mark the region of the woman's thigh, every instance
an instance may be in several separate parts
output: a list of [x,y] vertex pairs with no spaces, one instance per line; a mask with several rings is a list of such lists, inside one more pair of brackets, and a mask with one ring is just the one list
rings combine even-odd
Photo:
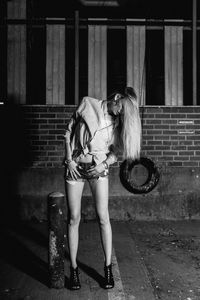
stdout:
[[108,185],[108,177],[101,177],[97,180],[91,180],[90,182],[90,186],[93,196],[94,197],[97,211],[98,214],[103,214],[107,212],[108,208],[108,192],[109,194]]
[[68,206],[71,214],[75,215],[80,214],[81,208],[81,200],[84,186],[84,182],[82,181],[67,181],[66,184],[66,191]]

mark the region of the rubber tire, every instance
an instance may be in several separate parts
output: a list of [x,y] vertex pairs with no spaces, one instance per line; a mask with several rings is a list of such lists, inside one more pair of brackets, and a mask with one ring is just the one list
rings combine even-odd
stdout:
[[[123,186],[130,192],[136,194],[144,194],[148,193],[154,189],[158,183],[160,176],[159,172],[156,166],[152,160],[146,157],[142,157],[138,160],[124,160],[122,164],[120,166],[120,180]],[[143,185],[139,186],[135,184],[133,180],[131,178],[131,172],[134,167],[139,164],[142,165],[148,170],[148,177],[146,181]]]

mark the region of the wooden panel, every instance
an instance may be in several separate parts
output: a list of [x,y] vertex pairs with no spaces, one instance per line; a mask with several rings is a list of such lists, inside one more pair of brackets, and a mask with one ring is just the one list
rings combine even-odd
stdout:
[[105,99],[107,95],[107,70],[106,72],[107,64],[107,26],[89,25],[88,50],[88,92],[90,96],[96,98]]
[[26,17],[26,0],[13,0],[11,1],[7,1],[7,17],[10,19],[25,19]]
[[[12,103],[25,104],[26,102],[26,29],[25,25],[8,25],[8,33],[7,62],[7,79],[8,83],[7,88],[8,98]],[[7,17],[10,19],[26,19],[26,0],[14,0],[7,2]]]
[[8,99],[14,103],[25,104],[26,102],[26,30],[25,25],[8,25],[8,47],[7,49],[8,53],[7,68],[8,74],[7,72],[8,86]]
[[75,89],[74,93],[75,97],[75,105],[78,105],[79,101],[79,47],[80,49],[79,42],[79,11],[75,11]]
[[134,87],[139,98],[140,104],[140,105],[144,105],[145,103],[145,93],[146,95],[145,88],[145,26],[127,26],[127,86],[132,86]]
[[46,103],[49,104],[61,104],[59,105],[65,104],[65,25],[47,25],[47,40],[46,73]]
[[183,105],[183,28],[179,26],[180,27],[172,26],[165,26],[165,105],[179,106]]

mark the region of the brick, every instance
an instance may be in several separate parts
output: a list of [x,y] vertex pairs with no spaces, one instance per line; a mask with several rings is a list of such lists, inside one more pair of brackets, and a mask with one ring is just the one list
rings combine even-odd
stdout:
[[167,136],[161,135],[157,135],[159,136],[155,136],[155,140],[169,140],[170,138],[170,136],[165,135]]
[[152,120],[146,120],[146,124],[161,124],[161,120],[157,120],[156,119]]
[[197,162],[193,162],[189,161],[191,162],[183,162],[183,166],[192,167],[198,166],[198,163]]
[[39,116],[41,117],[39,118],[45,118],[43,119],[51,118],[55,118],[55,114],[51,113],[47,113],[45,114],[41,113]]
[[51,106],[53,107],[48,107],[48,111],[51,112],[57,113],[58,112],[63,112],[63,107],[61,106]]
[[148,140],[152,140],[153,138],[153,136],[147,135],[143,135],[142,139],[143,137],[144,141],[145,139]]
[[56,129],[54,130],[49,130],[49,134],[52,134],[57,135],[62,134],[63,136],[63,130],[60,130]]
[[48,112],[48,108],[45,104],[44,106],[33,106],[32,109],[33,112]]
[[188,146],[188,150],[199,150],[199,146]]
[[157,135],[162,134],[162,130],[158,130],[154,129],[156,130],[147,130],[147,134],[152,135]]
[[32,119],[32,123],[35,124],[35,123],[40,124],[48,123],[47,122],[47,120],[45,119]]
[[170,114],[166,114],[162,113],[164,114],[156,114],[155,116],[156,118],[165,119],[169,118],[172,116]]
[[176,145],[172,146],[172,150],[178,150],[176,151],[181,150],[186,150],[186,146],[174,146]]
[[45,135],[40,135],[40,140],[54,140],[55,138],[55,136],[53,135],[47,135],[43,136]]
[[162,152],[160,151],[150,151],[149,150],[148,155],[153,156],[161,156],[162,154]]
[[186,114],[171,114],[171,118],[181,119],[185,119],[186,118]]
[[148,141],[148,144],[151,145],[161,145],[162,143],[162,141],[153,141],[152,140]]
[[47,141],[43,141],[39,140],[40,141],[36,140],[38,141],[32,141],[32,144],[35,145],[41,146],[46,145],[47,145]]
[[178,152],[176,151],[163,151],[163,155],[166,156],[173,156],[178,155]]
[[173,156],[159,156],[158,159],[158,161],[172,161],[173,160]]
[[147,120],[149,118],[151,119],[156,117],[155,116],[154,114],[146,114],[142,117],[145,118]]
[[48,123],[53,124],[60,124],[58,123],[62,124],[60,123],[64,124],[64,120],[60,119],[50,119],[49,118]]
[[42,129],[55,129],[55,125],[53,124],[43,124],[45,125],[41,124],[40,127]]
[[192,119],[199,119],[200,117],[200,112],[199,114],[193,113],[195,114],[187,114],[187,118]]
[[164,110],[160,107],[156,107],[150,106],[151,107],[146,107],[146,110],[144,111],[154,113],[162,112]]
[[168,162],[168,166],[176,167],[180,167],[184,165],[183,164],[182,162],[178,162],[174,161],[172,162]]
[[169,128],[173,129],[171,130],[175,129],[180,130],[181,129],[185,129],[185,125],[173,125]]
[[52,151],[54,152],[48,151],[48,155],[51,157],[53,157],[57,156],[58,157],[63,156],[63,152],[61,151]]
[[165,124],[177,124],[177,120],[173,120],[169,119],[170,120],[162,120],[162,123]]
[[142,128],[142,130],[147,129],[153,129],[155,127],[152,125],[143,125]]
[[171,139],[174,140],[185,140],[186,137],[182,135],[174,135],[176,136],[171,136]]
[[178,145],[178,141],[163,141],[163,145]]
[[154,150],[156,148],[153,146],[143,146],[142,149],[145,150]]
[[194,151],[179,151],[179,155],[181,156],[182,155],[187,156],[185,155],[190,156],[194,155]]
[[170,150],[170,146],[166,146],[162,145],[164,146],[156,146],[156,150]]
[[178,133],[178,131],[176,130],[163,130],[163,134],[166,135],[177,135]]
[[179,144],[182,145],[192,145],[192,141],[188,141],[184,140],[186,141],[180,141]]
[[175,162],[177,160],[178,161],[182,160],[187,161],[189,160],[189,157],[187,156],[175,156],[174,159]]
[[170,128],[169,125],[160,125],[156,127],[159,129],[166,129],[166,130]]
[[196,156],[191,156],[190,159],[192,161],[200,161],[200,154],[199,156],[195,155]]
[[189,140],[200,140],[200,135],[195,135],[197,136],[194,135],[192,136],[188,136],[186,137],[188,141]]
[[55,151],[55,146],[46,145],[44,146],[40,146],[40,150],[47,151]]

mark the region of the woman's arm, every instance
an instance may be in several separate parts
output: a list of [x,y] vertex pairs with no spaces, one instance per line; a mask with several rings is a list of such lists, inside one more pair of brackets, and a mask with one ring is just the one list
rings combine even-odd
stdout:
[[105,161],[104,161],[107,165],[108,167],[116,162],[118,158],[117,157],[118,152],[115,146],[113,145],[110,146],[110,151],[107,155],[107,157]]
[[76,111],[71,118],[68,124],[67,123],[67,128],[64,135],[65,141],[65,157],[66,173],[66,177],[69,173],[72,178],[72,179],[76,180],[79,175],[80,177],[80,175],[77,169],[76,170],[77,164],[72,158],[72,152],[73,150],[71,148],[71,138],[75,129],[77,122],[78,118],[78,114],[77,111]]
[[64,135],[65,141],[65,157],[66,161],[68,161],[72,160],[72,151],[70,143],[71,141],[71,136],[75,126],[76,122],[76,115],[75,112],[67,125],[67,128]]

